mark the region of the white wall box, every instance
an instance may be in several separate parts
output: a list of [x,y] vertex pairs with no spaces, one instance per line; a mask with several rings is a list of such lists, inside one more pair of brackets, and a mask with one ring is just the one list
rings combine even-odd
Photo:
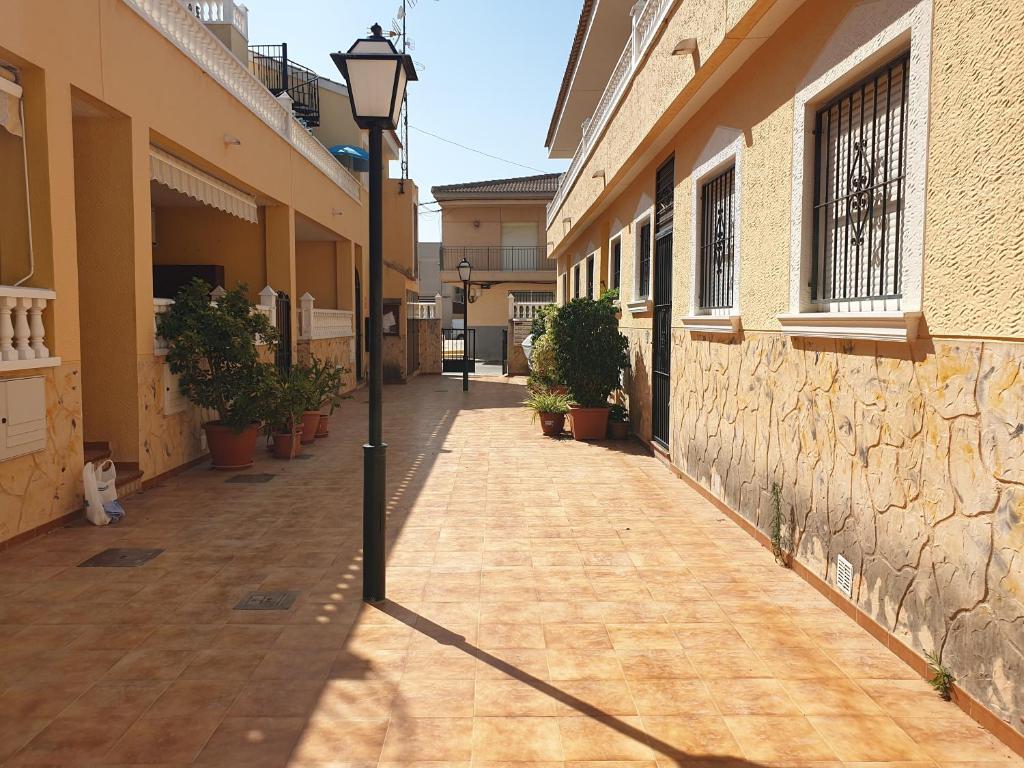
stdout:
[[0,380],[0,461],[35,452],[45,450],[47,440],[45,386],[43,376],[29,377]]

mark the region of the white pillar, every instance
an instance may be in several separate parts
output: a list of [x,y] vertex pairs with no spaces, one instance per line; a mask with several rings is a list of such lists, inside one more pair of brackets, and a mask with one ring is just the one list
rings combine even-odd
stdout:
[[13,310],[14,344],[18,360],[34,359],[34,353],[29,344],[30,333],[28,319],[28,310],[32,299],[24,298],[17,298]]
[[442,320],[443,316],[443,299],[441,293],[436,293],[434,299],[434,319]]
[[223,286],[218,285],[215,288],[211,290],[210,295],[211,301],[216,302],[220,300],[227,292]]
[[508,313],[508,319],[515,319],[515,302],[514,295],[510,292],[507,297]]
[[8,297],[0,296],[0,361],[8,361],[17,359],[17,352],[15,351],[12,343],[14,335],[14,329],[12,319],[12,312],[17,300],[12,297]]
[[276,303],[277,293],[268,284],[264,289],[259,292],[259,306],[268,308],[267,313],[269,316],[271,324],[276,327]]
[[314,309],[315,299],[312,295],[307,292],[300,297],[299,328],[299,339],[311,339],[312,335],[313,309]]
[[42,319],[42,312],[46,305],[47,300],[43,298],[28,299],[31,303],[29,310],[29,334],[30,332],[29,347],[33,350],[35,359],[44,359],[50,356],[49,351],[44,342],[45,331]]

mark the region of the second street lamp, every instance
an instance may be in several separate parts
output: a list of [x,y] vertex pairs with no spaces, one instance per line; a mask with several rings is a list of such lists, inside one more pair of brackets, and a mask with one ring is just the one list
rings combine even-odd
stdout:
[[368,441],[364,446],[363,509],[363,600],[370,602],[384,601],[385,597],[386,449],[382,434],[383,334],[382,176],[383,168],[382,137],[384,130],[394,130],[397,126],[407,82],[418,79],[411,58],[399,52],[383,35],[380,24],[371,27],[371,36],[357,40],[347,52],[330,54],[347,83],[355,123],[369,133],[369,398]]
[[460,278],[463,283],[464,293],[463,297],[464,315],[463,322],[464,326],[463,341],[463,391],[468,391],[469,387],[469,360],[468,356],[469,336],[468,316],[469,294],[469,289],[472,270],[472,265],[467,259],[463,258],[459,263],[457,267]]

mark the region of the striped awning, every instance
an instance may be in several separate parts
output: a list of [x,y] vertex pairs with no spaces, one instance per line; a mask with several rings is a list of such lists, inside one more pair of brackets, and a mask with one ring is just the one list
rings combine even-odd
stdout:
[[150,146],[150,173],[152,179],[196,200],[247,221],[257,223],[257,205],[255,197],[234,187],[179,158],[174,156],[155,146]]

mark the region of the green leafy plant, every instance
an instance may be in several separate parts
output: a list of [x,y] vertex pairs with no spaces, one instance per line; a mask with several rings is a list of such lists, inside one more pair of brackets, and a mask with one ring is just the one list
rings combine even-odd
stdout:
[[619,300],[620,294],[620,288],[613,288],[605,291],[600,295],[600,300],[605,301],[614,302]]
[[618,403],[611,405],[609,412],[609,421],[613,423],[628,423],[629,417],[628,411],[624,405]]
[[561,414],[568,413],[572,404],[571,399],[567,395],[557,394],[549,392],[534,392],[527,399],[523,401],[523,405],[533,411],[534,421],[539,413]]
[[620,387],[620,372],[628,365],[628,341],[618,328],[617,311],[610,300],[578,298],[563,306],[553,318],[550,332],[554,346],[555,365],[560,379],[568,388],[578,406],[584,408],[597,408],[606,406],[610,394]]
[[264,428],[267,435],[280,434],[292,434],[298,427],[303,413],[314,398],[314,388],[308,370],[296,365],[290,371],[284,372],[274,368],[272,374],[264,380],[260,398],[263,404]]
[[786,555],[783,545],[782,527],[783,519],[781,508],[781,487],[776,481],[771,487],[771,500],[772,508],[769,523],[769,533],[773,555],[777,563],[785,565],[786,561]]
[[949,669],[943,665],[939,652],[933,650],[932,652],[925,652],[925,656],[934,675],[927,681],[935,689],[941,698],[947,701],[951,700],[953,686],[956,681],[955,678]]
[[332,360],[321,360],[313,355],[307,370],[313,383],[312,390],[312,400],[314,404],[308,410],[328,409],[328,413],[332,414],[342,398],[340,394],[344,376],[350,370]]
[[219,423],[240,432],[262,418],[261,392],[274,367],[261,361],[257,344],[257,337],[273,351],[278,341],[278,333],[265,315],[257,312],[248,298],[245,286],[240,284],[212,303],[210,297],[211,287],[198,278],[179,291],[172,306],[160,318],[157,331],[168,343],[167,361],[172,372],[178,375],[182,392],[194,405],[217,411]]

